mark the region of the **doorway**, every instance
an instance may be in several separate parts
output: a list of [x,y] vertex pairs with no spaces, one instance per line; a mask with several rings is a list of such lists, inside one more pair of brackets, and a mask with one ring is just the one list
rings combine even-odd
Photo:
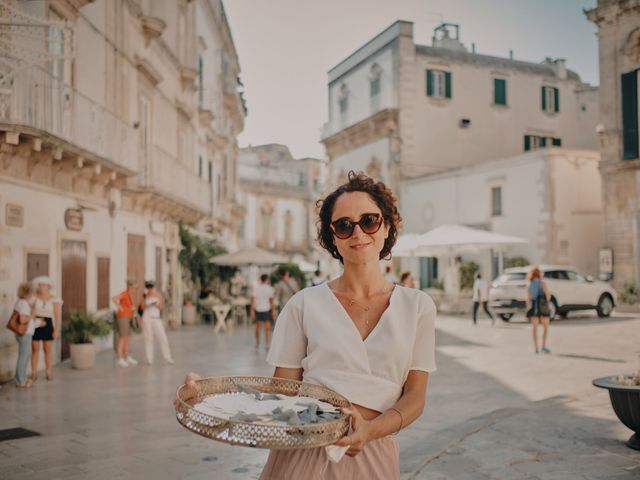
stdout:
[[[62,240],[61,245],[61,275],[62,281],[60,294],[63,301],[62,312],[62,327],[69,321],[70,312],[74,310],[81,311],[86,311],[86,278],[87,256],[87,245],[85,241],[69,240]],[[61,361],[69,357],[69,343],[62,340]]]

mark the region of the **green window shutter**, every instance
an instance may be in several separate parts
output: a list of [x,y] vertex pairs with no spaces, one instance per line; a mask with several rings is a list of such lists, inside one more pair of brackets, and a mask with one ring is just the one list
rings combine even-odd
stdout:
[[547,138],[545,137],[539,137],[540,139],[540,146],[542,147],[546,147],[547,145],[547,141],[546,143]]
[[546,111],[546,97],[545,92],[546,94],[546,89],[543,85],[541,88],[541,106],[543,111]]
[[623,159],[634,159],[639,158],[640,151],[639,144],[638,112],[638,69],[621,75],[622,107],[622,130],[623,152]]
[[506,80],[502,79],[494,79],[494,104],[499,105],[507,105],[506,96]]
[[208,183],[211,184],[213,183],[213,162],[210,160],[208,163]]
[[531,149],[530,142],[530,137],[529,135],[525,135],[524,138],[524,149],[525,151],[529,151]]
[[450,72],[449,72],[445,72],[445,97],[447,98],[451,98],[452,96],[451,74]]
[[202,177],[203,173],[203,161],[202,156],[198,156],[198,176],[201,177]]
[[559,89],[557,88],[553,88],[554,92],[555,108],[555,112],[559,112]]
[[560,138],[552,138],[552,145],[555,146],[561,146],[562,144],[562,143]]
[[427,96],[433,96],[433,74],[432,70],[426,70],[426,90]]

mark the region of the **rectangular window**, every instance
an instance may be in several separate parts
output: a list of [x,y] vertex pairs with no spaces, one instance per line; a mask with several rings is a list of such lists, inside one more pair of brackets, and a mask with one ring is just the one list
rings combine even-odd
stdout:
[[551,145],[556,146],[561,146],[561,138],[539,136],[535,135],[524,135],[524,151],[527,151],[546,147]]
[[202,107],[204,99],[203,92],[203,60],[201,56],[200,56],[198,60],[198,104],[201,108]]
[[494,105],[507,105],[506,79],[494,78]]
[[199,155],[198,158],[198,175],[201,179],[203,175],[203,160],[201,155]]
[[376,77],[371,79],[370,82],[370,97],[372,97],[377,96],[380,92],[380,86],[381,80],[380,76],[376,76]]
[[348,97],[344,96],[339,99],[339,107],[340,113],[344,113],[347,111],[348,107]]
[[208,181],[211,186],[213,183],[213,163],[210,159],[208,162]]
[[543,111],[547,113],[555,113],[559,112],[559,89],[554,87],[543,86],[541,89],[541,106]]
[[427,96],[438,98],[452,98],[452,81],[450,72],[435,70],[426,70],[427,84]]
[[640,70],[635,70],[621,75],[622,111],[622,131],[623,153],[623,159],[637,159],[640,155],[640,140],[639,136],[640,132],[639,127],[638,111],[639,107],[638,98],[638,73]]
[[502,216],[502,187],[492,187],[491,192],[491,206],[492,216]]

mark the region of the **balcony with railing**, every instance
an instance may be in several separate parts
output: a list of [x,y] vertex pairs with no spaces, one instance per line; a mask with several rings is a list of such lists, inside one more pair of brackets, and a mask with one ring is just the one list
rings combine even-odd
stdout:
[[0,83],[0,130],[7,130],[35,137],[46,137],[60,147],[74,151],[79,155],[126,175],[136,174],[139,169],[136,146],[136,132],[128,123],[95,101],[54,77],[46,70],[36,65],[3,77]]
[[211,215],[212,191],[210,184],[198,176],[190,169],[171,154],[156,145],[149,159],[148,172],[143,181],[143,186],[166,198],[196,210],[203,215]]

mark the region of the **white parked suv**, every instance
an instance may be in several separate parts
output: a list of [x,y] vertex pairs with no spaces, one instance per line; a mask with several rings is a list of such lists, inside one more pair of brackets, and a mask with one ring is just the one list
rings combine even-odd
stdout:
[[[617,293],[610,285],[579,272],[575,269],[565,266],[543,265],[539,267],[543,275],[543,279],[551,295],[550,307],[552,320],[558,315],[564,317],[569,311],[595,309],[600,317],[610,317],[617,301]],[[489,308],[500,317],[507,322],[514,314],[526,311],[527,291],[527,275],[532,267],[507,268],[492,284],[489,295]]]

